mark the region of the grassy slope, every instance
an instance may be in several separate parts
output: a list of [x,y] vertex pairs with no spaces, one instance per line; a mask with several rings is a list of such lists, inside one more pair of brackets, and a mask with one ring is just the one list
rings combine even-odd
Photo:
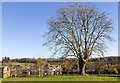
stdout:
[[100,76],[90,76],[92,75],[86,76],[72,75],[73,76],[67,75],[59,75],[55,76],[49,76],[37,78],[38,77],[30,77],[26,78],[22,77],[24,78],[15,77],[17,78],[13,77],[5,79],[2,80],[7,81],[118,81],[118,78],[116,77]]

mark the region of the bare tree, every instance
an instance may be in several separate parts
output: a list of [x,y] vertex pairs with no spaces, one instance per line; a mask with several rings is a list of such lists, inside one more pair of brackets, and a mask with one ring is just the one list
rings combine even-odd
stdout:
[[73,66],[73,62],[69,60],[65,60],[64,65],[68,75],[71,70],[72,70]]
[[95,61],[94,65],[93,65],[96,72],[99,74],[103,73],[106,69],[106,65],[108,64],[106,62],[103,58],[102,60],[98,59],[99,60]]
[[42,76],[43,76],[44,71],[43,71],[46,64],[47,63],[45,59],[38,59],[36,63],[39,68],[39,77]]
[[77,57],[79,65],[79,73],[82,75],[86,75],[85,71],[85,67],[88,60],[91,55],[100,55],[98,56],[104,55],[105,50],[106,52],[106,48],[105,41],[107,40],[111,41],[112,39],[110,35],[113,29],[111,20],[110,20],[106,14],[106,13],[98,11],[94,6],[86,5],[81,5],[77,4],[73,5],[70,5],[66,7],[62,8],[61,8],[57,11],[58,15],[57,17],[54,17],[49,20],[49,32],[45,35],[46,39],[46,41],[43,45],[50,46],[50,49],[52,49],[56,55],[64,55],[62,56],[72,55],[76,57]]

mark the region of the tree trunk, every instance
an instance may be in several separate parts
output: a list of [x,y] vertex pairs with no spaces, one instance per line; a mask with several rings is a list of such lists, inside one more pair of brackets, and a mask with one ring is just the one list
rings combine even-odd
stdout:
[[40,72],[41,74],[40,70],[40,66],[39,69],[39,78],[40,76]]
[[86,75],[85,70],[86,62],[82,61],[84,60],[79,59],[79,74],[82,75]]
[[69,71],[67,71],[67,74],[69,74]]

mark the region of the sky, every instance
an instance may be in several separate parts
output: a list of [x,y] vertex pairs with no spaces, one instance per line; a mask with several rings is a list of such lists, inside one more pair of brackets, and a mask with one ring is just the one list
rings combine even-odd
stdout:
[[[56,12],[60,7],[63,7],[74,3],[62,2],[17,2],[19,3],[15,2],[8,3],[10,2],[5,2],[3,3],[2,4],[2,57],[7,56],[11,58],[31,58],[35,57],[36,58],[40,57],[47,58],[51,57],[52,53],[53,52],[50,52],[48,47],[42,45],[45,41],[45,39],[43,36],[48,30],[48,21],[52,16],[56,16],[57,15]],[[98,2],[94,3],[92,2],[90,3],[79,3],[82,4],[87,4],[94,5],[97,9],[101,11],[105,11],[108,15],[108,16],[113,22],[114,31],[112,34],[113,38],[117,41],[115,42],[110,42],[112,43],[106,42],[109,48],[106,54],[106,56],[118,56],[118,3],[116,2],[106,2],[108,3],[102,2]]]
[[0,0],[3,2],[119,2],[119,0]]

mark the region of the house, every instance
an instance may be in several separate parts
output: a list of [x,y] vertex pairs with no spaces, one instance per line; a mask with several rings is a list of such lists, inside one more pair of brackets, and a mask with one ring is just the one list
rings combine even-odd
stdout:
[[22,70],[22,71],[21,75],[22,74],[21,76],[26,77],[30,76],[30,70]]
[[5,78],[10,77],[10,68],[7,66],[0,66],[0,78]]
[[65,61],[59,60],[55,59],[57,60],[51,60],[53,61],[48,60],[48,65],[49,69],[48,67],[49,71],[51,70],[51,75],[60,74],[62,74],[63,69],[62,71],[62,66],[64,62]]

